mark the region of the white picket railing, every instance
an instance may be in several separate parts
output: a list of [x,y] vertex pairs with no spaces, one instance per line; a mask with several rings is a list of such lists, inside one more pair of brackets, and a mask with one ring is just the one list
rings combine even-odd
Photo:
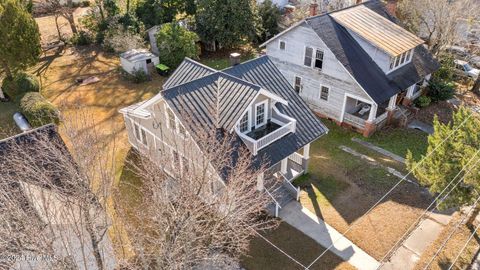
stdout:
[[296,152],[295,152],[288,157],[288,158],[298,164],[302,165],[303,163],[303,156]]
[[283,173],[280,173],[283,179],[283,184],[296,199],[298,201],[300,198],[300,187],[296,187],[287,179]]
[[257,155],[258,151],[276,141],[291,132],[295,132],[296,128],[296,120],[281,113],[274,107],[274,113],[270,121],[281,126],[281,127],[274,131],[256,140],[241,132],[238,127],[235,127],[235,130],[250,151],[255,155]]
[[361,129],[365,128],[365,120],[361,118],[345,112],[343,122],[344,122],[350,125]]
[[266,193],[270,196],[273,201],[275,205],[275,217],[278,217],[279,211],[281,208],[281,206],[270,192],[265,188]]

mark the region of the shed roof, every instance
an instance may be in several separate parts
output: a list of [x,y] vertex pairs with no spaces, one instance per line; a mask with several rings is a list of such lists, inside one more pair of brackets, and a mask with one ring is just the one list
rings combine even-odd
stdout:
[[417,46],[424,43],[424,41],[401,27],[380,15],[363,5],[359,5],[354,7],[335,12],[330,13],[330,16],[334,18],[341,25],[357,34],[374,45],[392,56],[396,56]]
[[120,57],[125,59],[131,62],[145,61],[145,60],[154,58],[159,57],[145,49],[132,49],[130,50],[120,54]]

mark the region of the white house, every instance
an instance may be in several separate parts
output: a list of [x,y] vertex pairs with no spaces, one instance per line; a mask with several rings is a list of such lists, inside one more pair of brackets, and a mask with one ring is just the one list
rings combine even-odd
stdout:
[[147,74],[149,74],[149,68],[153,68],[155,65],[159,64],[159,57],[145,49],[133,49],[120,54],[120,58],[121,64],[124,70],[130,74],[134,74],[135,71],[142,70]]
[[[377,0],[372,0],[336,11],[309,17],[292,26],[263,44],[266,48],[266,53],[299,94],[318,115],[331,119],[339,124],[351,127],[367,136],[371,134],[378,128],[391,121],[400,105],[407,106],[416,98],[422,94],[421,88],[439,66],[437,62],[423,45],[424,41],[397,25],[396,19],[389,15],[383,3]],[[315,10],[316,5],[312,5],[311,10]]]

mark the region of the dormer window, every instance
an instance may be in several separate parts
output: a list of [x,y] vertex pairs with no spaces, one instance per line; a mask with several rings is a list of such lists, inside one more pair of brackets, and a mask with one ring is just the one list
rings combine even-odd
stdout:
[[249,114],[247,111],[242,117],[240,121],[239,126],[240,132],[244,133],[248,131],[249,131]]
[[405,52],[395,57],[392,57],[390,63],[390,71],[394,70],[402,66],[407,64],[411,61],[413,54],[413,49],[410,50]]
[[265,101],[255,105],[256,119],[255,126],[257,127],[261,126],[265,124],[267,119],[266,114],[266,108],[267,102]]

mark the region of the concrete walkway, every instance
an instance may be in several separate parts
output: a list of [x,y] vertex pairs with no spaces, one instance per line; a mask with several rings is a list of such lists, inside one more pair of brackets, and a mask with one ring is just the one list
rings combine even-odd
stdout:
[[[332,252],[358,269],[363,270],[377,269],[380,263],[346,238],[343,237],[339,232],[312,213],[307,209],[302,207],[297,201],[293,201],[285,206],[280,210],[279,217],[286,222],[314,240],[325,248],[330,247],[334,241],[335,242],[330,250]],[[321,264],[321,258],[315,264]]]
[[430,212],[427,217],[421,221],[410,235],[394,253],[390,259],[383,265],[382,270],[409,270],[414,268],[423,253],[437,238],[443,229],[451,220],[451,215],[447,215]]
[[434,129],[432,125],[428,124],[425,123],[417,120],[413,120],[408,124],[408,128],[417,129],[425,132],[429,134],[433,134],[434,133]]
[[380,147],[377,146],[365,141],[355,137],[351,139],[351,140],[360,144],[364,146],[381,154],[391,158],[401,163],[405,164],[405,159]]

